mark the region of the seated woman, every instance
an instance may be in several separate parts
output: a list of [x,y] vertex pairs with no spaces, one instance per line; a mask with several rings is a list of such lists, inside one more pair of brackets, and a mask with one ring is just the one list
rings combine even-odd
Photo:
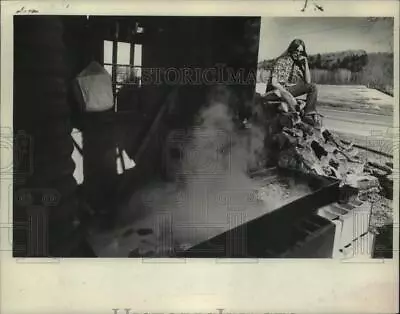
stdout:
[[288,105],[290,111],[295,111],[297,103],[296,97],[306,94],[307,95],[305,108],[304,109],[304,118],[305,122],[315,125],[318,124],[318,115],[316,110],[317,96],[317,88],[315,84],[311,83],[311,79],[305,46],[304,42],[300,39],[295,39],[290,44],[286,51],[276,59],[273,67],[269,81],[267,85],[265,99],[270,101],[283,99]]

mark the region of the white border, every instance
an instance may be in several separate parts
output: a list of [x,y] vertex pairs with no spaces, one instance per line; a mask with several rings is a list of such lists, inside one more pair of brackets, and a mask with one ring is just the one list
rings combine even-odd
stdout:
[[[398,312],[398,250],[398,237],[395,236],[395,259],[383,261],[353,261],[348,263],[332,260],[268,260],[219,263],[212,259],[208,260],[193,259],[185,261],[161,260],[154,262],[130,259],[98,259],[92,260],[78,259],[52,260],[46,259],[17,261],[11,257],[10,247],[7,243],[10,230],[5,227],[12,220],[8,211],[13,202],[8,196],[11,179],[6,177],[1,179],[1,247],[0,258],[1,297],[0,304],[2,313],[113,313],[112,308],[131,308],[133,313],[155,312],[160,313],[186,313],[191,312],[218,313],[218,308],[223,308],[225,312],[310,312],[321,313],[358,312],[371,313],[384,312],[391,313]],[[289,1],[152,1],[147,2],[131,1],[93,2],[85,1],[5,1],[1,3],[1,127],[12,128],[13,14],[21,8],[38,10],[39,14],[142,15],[233,15],[268,16],[395,16],[395,117],[394,126],[399,127],[398,56],[399,3],[395,1],[314,1],[324,6],[324,12],[314,11],[310,0],[308,9],[304,13],[300,11],[304,4],[303,0]],[[1,150],[1,160],[10,159],[10,151]],[[395,223],[399,226],[398,207],[395,208]],[[396,142],[395,159],[398,165],[398,138]],[[395,191],[399,191],[399,182],[395,181]],[[396,205],[399,200],[398,193],[394,192]]]

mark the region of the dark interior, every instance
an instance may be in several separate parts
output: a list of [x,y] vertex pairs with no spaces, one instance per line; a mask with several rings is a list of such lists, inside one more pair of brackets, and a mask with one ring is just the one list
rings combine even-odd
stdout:
[[[106,212],[107,221],[113,221],[113,209],[130,193],[155,177],[166,177],[162,162],[165,137],[171,129],[188,127],[205,99],[205,84],[170,84],[124,85],[117,90],[117,70],[112,70],[114,98],[118,105],[118,109],[99,113],[83,113],[72,95],[72,81],[92,60],[104,65],[104,40],[111,41],[114,49],[113,62],[117,61],[115,50],[120,42],[142,45],[142,62],[143,72],[150,68],[203,68],[220,67],[245,70],[245,74],[256,69],[257,61],[260,18],[250,17],[178,17],[42,16],[15,16],[14,23],[14,133],[23,132],[29,144],[34,146],[33,154],[15,165],[16,183],[14,187],[14,222],[22,228],[14,228],[14,256],[75,256],[81,254],[90,254],[82,234],[88,213],[84,210],[87,203],[95,213]],[[77,128],[83,133],[84,183],[78,187],[72,175],[74,168],[71,156],[74,145],[70,135],[72,128]],[[115,146],[117,142],[138,165],[120,176],[115,172]],[[253,98],[254,84],[232,84],[233,88],[240,99],[239,105]],[[246,116],[246,108],[240,106],[234,109],[238,116]],[[33,225],[32,221],[49,226],[48,230],[44,231]],[[15,139],[16,154],[23,140],[23,135]],[[49,205],[42,202],[47,196],[55,200]],[[32,196],[32,189],[38,190],[37,197]],[[139,33],[138,24],[143,29]],[[77,228],[76,220],[81,222]],[[33,245],[39,241],[42,245]]]

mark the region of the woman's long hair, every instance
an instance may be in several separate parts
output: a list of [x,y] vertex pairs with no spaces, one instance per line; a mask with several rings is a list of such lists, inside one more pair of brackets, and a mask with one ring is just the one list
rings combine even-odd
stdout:
[[278,58],[289,55],[293,52],[296,51],[299,46],[302,46],[303,48],[303,55],[307,57],[307,54],[305,44],[303,40],[299,39],[294,39],[289,45],[288,47]]

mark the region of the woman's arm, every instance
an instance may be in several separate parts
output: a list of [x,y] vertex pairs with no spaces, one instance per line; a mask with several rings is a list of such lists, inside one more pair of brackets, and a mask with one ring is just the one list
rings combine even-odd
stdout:
[[271,85],[280,92],[281,96],[288,104],[291,110],[292,111],[293,111],[297,103],[297,102],[294,96],[288,91],[287,91],[285,87],[280,84],[275,76],[273,76],[271,81]]
[[304,79],[307,84],[310,84],[311,82],[311,78],[310,71],[308,63],[308,61],[307,57],[302,57],[304,58],[300,59],[304,64]]

